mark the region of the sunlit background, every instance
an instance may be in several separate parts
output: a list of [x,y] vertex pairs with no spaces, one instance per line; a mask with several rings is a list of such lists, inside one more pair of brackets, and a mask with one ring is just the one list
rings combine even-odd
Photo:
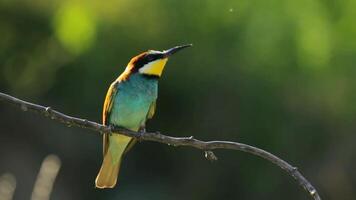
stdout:
[[[205,140],[226,140],[237,141],[257,146],[278,155],[294,165],[312,182],[324,199],[351,200],[356,197],[356,65],[356,0],[308,0],[290,1],[278,0],[260,1],[238,0],[194,0],[186,1],[164,0],[108,0],[104,1],[40,0],[0,0],[0,91],[37,103],[50,106],[68,114],[100,122],[103,101],[108,86],[123,70],[130,58],[148,49],[163,50],[179,44],[193,43],[194,47],[178,53],[168,63],[160,82],[158,108],[155,117],[148,124],[147,130],[157,130],[173,136],[192,136]],[[202,151],[186,147],[176,148],[156,143],[146,142],[138,143],[126,156],[122,166],[117,187],[111,190],[99,190],[94,188],[94,180],[101,165],[102,155],[101,137],[93,132],[76,128],[70,128],[31,113],[25,113],[7,104],[0,103],[0,189],[1,199],[51,199],[55,200],[102,199],[123,199],[127,200],[148,199],[189,199],[193,200],[228,199],[254,200],[263,199],[311,199],[285,172],[268,162],[245,153],[222,150],[214,151],[220,160],[212,163],[205,159]]]

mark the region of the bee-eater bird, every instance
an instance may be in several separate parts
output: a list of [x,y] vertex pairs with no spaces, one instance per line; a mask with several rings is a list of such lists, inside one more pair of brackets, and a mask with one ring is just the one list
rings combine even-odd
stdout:
[[[168,58],[175,53],[184,48],[192,46],[192,44],[187,45],[177,46],[167,50],[161,51],[150,50],[132,58],[128,64],[125,70],[110,86],[107,92],[104,104],[102,119],[104,125],[122,127],[134,131],[144,130],[145,126],[146,120],[153,117],[155,110],[158,91],[158,82]],[[124,135],[116,134],[109,135],[104,133],[103,138],[103,154],[104,156],[101,168],[96,178],[95,183],[97,188],[113,188],[116,184],[123,155],[134,145],[135,139]]]

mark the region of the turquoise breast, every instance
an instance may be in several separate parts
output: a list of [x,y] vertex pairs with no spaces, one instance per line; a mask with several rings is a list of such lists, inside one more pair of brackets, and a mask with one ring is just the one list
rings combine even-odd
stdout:
[[109,122],[117,126],[121,126],[131,130],[136,131],[140,128],[141,125],[145,125],[146,118],[150,107],[153,102],[157,99],[158,87],[158,80],[154,78],[147,77],[137,73],[130,76],[128,80],[120,82],[117,87],[118,87],[117,93],[115,97],[110,115]]

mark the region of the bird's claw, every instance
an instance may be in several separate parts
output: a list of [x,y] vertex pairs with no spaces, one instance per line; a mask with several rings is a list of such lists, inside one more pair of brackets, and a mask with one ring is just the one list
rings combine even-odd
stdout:
[[143,137],[146,131],[147,130],[143,127],[144,128],[140,128],[139,132],[137,133],[139,133],[137,138],[140,143],[143,139]]
[[114,132],[115,126],[111,124],[109,126],[111,133],[110,131],[109,136],[112,136],[113,134],[113,130]]

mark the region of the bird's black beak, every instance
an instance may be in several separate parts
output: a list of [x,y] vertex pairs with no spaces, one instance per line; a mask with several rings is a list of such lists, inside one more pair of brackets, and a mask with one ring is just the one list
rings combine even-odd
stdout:
[[168,57],[185,48],[190,47],[193,45],[191,44],[186,44],[188,45],[183,45],[174,47],[167,50],[165,50],[163,51],[164,57]]

